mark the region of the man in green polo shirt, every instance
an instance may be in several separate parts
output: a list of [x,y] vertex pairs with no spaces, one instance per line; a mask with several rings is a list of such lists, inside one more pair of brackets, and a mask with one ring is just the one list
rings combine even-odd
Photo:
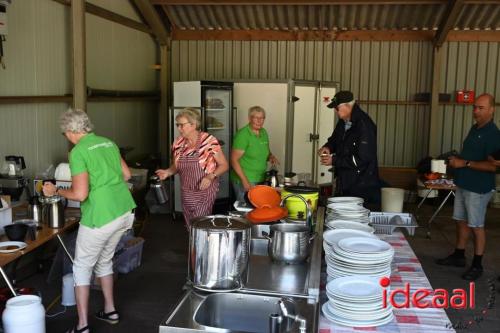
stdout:
[[259,106],[253,106],[248,110],[249,124],[240,129],[236,134],[233,141],[231,156],[231,161],[232,169],[230,174],[230,178],[238,201],[244,201],[244,194],[253,186],[264,181],[268,161],[275,165],[279,163],[275,156],[271,154],[269,147],[269,138],[267,132],[263,127],[266,115],[264,109]]
[[489,94],[482,94],[476,99],[473,109],[473,116],[476,122],[472,127],[463,143],[463,147],[460,156],[450,158],[449,166],[455,169],[455,177],[454,181],[457,187],[454,204],[453,219],[457,221],[457,235],[455,252],[445,258],[439,259],[435,262],[440,265],[464,267],[466,263],[465,256],[465,249],[471,232],[474,237],[474,256],[471,267],[462,275],[463,279],[473,281],[480,277],[483,273],[482,260],[485,247],[485,234],[484,223],[488,203],[495,189],[495,165],[487,161],[490,155],[500,148],[500,133],[493,120],[494,110],[494,97]]

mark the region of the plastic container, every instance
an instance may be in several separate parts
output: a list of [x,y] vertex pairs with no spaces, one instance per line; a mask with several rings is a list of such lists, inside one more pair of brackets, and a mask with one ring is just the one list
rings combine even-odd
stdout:
[[396,213],[374,212],[370,212],[370,223],[375,229],[375,234],[392,234],[396,228],[402,228],[406,229],[409,235],[413,236],[415,232],[415,228],[419,226],[418,225],[415,218],[412,214],[406,213]]
[[73,273],[69,273],[65,275],[64,274],[62,281],[63,281],[62,290],[62,296],[61,305],[66,306],[74,306],[76,303],[75,293],[74,286],[74,282]]
[[144,238],[139,237],[129,239],[126,245],[119,251],[117,251],[113,259],[113,264],[115,272],[118,272],[124,274],[128,273],[133,270],[140,266],[142,258],[142,253],[144,242]]
[[0,199],[2,203],[2,208],[0,208],[0,235],[6,234],[3,227],[12,223],[12,209],[5,200],[1,199]]
[[382,188],[381,190],[382,198],[382,202],[381,207],[383,212],[390,212],[399,213],[403,211],[404,196],[405,192],[404,189],[394,188]]
[[2,315],[3,328],[5,333],[45,333],[45,310],[41,302],[41,298],[35,295],[22,295],[11,298],[7,301],[5,310]]

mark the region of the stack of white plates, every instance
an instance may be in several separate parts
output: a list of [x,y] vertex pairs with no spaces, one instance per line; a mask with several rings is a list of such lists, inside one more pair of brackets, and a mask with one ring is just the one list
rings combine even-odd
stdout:
[[383,289],[380,285],[378,279],[371,277],[353,275],[332,280],[326,286],[326,290],[329,301],[322,305],[322,309],[323,313],[327,319],[341,325],[353,327],[368,327],[379,326],[391,322],[393,319],[392,307],[389,302],[386,307],[383,307],[382,296]]
[[364,201],[364,199],[359,197],[352,197],[347,196],[343,197],[331,197],[327,199],[328,204],[333,203],[354,203],[359,205],[363,205]]
[[367,223],[370,221],[369,218],[370,210],[362,206],[355,203],[350,203],[346,202],[344,203],[331,203],[327,205],[326,216],[325,221],[329,222],[337,220],[346,220],[359,222],[363,223]]
[[327,221],[326,223],[326,227],[330,229],[348,229],[359,230],[371,233],[375,233],[375,229],[371,226],[365,223],[355,222],[357,221],[341,220],[333,220],[331,221]]
[[394,253],[392,246],[386,242],[373,238],[363,236],[361,237],[351,237],[340,239],[337,244],[332,244],[330,252],[326,253],[325,257],[327,265],[327,273],[330,278],[335,278],[352,275],[364,275],[378,278],[391,276],[391,264]]

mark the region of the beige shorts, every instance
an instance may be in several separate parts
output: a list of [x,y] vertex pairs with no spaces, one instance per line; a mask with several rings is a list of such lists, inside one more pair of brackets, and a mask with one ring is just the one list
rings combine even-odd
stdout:
[[75,286],[81,286],[90,285],[92,271],[94,271],[96,277],[101,277],[113,274],[113,264],[112,260],[117,245],[124,233],[133,226],[134,218],[134,213],[128,212],[100,228],[90,228],[80,224],[79,228],[76,243],[74,263],[73,266],[73,274]]

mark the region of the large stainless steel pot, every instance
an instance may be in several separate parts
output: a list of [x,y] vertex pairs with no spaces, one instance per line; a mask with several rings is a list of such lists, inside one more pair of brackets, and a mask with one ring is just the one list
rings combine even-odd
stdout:
[[310,235],[310,230],[307,226],[303,225],[287,223],[281,223],[270,226],[271,237],[263,233],[269,240],[268,252],[270,257],[275,261],[284,262],[290,264],[296,264],[304,262],[308,258],[310,250],[310,245],[315,236]]
[[189,278],[195,288],[207,291],[224,291],[235,290],[241,288],[246,280],[248,261],[250,246],[250,225],[247,220],[243,218],[220,215],[200,217],[193,220],[190,234],[189,257]]

